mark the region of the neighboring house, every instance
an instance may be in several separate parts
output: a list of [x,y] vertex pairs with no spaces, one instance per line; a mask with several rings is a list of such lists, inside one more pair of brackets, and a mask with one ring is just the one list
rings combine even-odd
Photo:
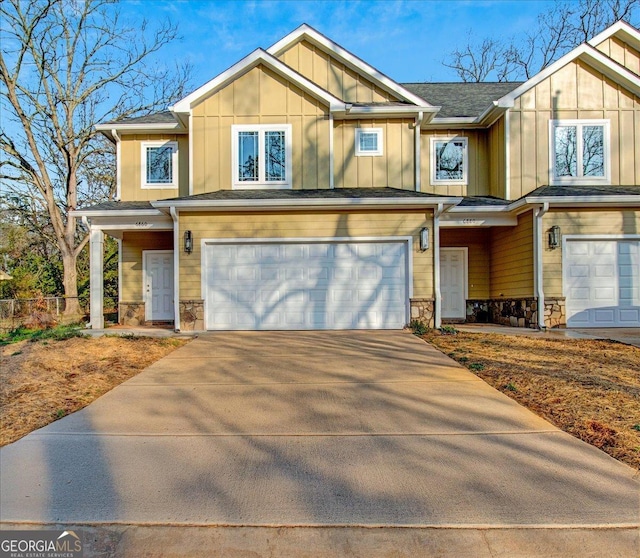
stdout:
[[162,113],[103,124],[97,128],[117,144],[117,200],[76,211],[91,229],[91,326],[102,328],[102,246],[104,233],[120,241],[120,322],[129,325],[161,321],[174,322],[177,330],[203,330],[400,328],[415,318],[437,328],[442,322],[487,321],[529,327],[640,326],[640,32],[621,21],[523,83],[397,83],[305,24],[266,50],[258,49]]

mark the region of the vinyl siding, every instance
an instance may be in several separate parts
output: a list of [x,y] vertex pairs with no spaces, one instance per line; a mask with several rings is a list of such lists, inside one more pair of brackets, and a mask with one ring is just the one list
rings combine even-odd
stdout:
[[232,171],[231,126],[238,124],[292,124],[292,185],[294,189],[310,188],[329,188],[329,129],[328,108],[261,64],[194,107],[192,118],[193,150],[193,194],[232,188]]
[[[188,153],[189,145],[188,136],[184,135],[156,134],[141,134],[131,135],[121,135],[121,201],[147,201],[172,198],[179,196],[188,195],[188,184],[189,158]],[[141,143],[147,141],[178,141],[178,169],[179,177],[178,188],[172,189],[141,189],[143,167]]]
[[562,252],[560,248],[553,250],[549,249],[546,240],[546,233],[554,225],[560,226],[562,236],[569,235],[619,235],[623,234],[632,235],[640,235],[640,211],[632,209],[621,209],[611,210],[589,211],[571,210],[550,210],[543,218],[543,242],[545,247],[543,254],[543,285],[545,296],[552,297],[563,297],[562,272]]
[[[410,119],[395,119],[368,121],[360,120],[334,121],[334,153],[335,187],[391,187],[411,190],[415,190],[414,153],[414,131],[411,127],[414,121]],[[371,128],[369,127],[382,128],[383,156],[355,156],[355,128]]]
[[122,302],[143,302],[143,250],[173,250],[173,232],[124,232],[122,243]]
[[553,119],[606,119],[610,121],[611,185],[627,185],[640,183],[640,99],[578,60],[567,65],[517,99],[508,114],[510,137],[510,199],[516,199],[539,187],[550,183],[549,170],[550,151],[549,140],[549,121]]
[[491,229],[490,238],[491,255],[490,260],[491,277],[490,298],[530,297],[534,295],[533,280],[533,221],[531,211],[518,216],[518,224],[514,227],[495,227]]
[[440,247],[468,247],[468,299],[487,299],[490,295],[490,265],[491,259],[489,229],[451,229],[445,228],[440,231]]
[[422,227],[432,226],[432,217],[419,212],[297,212],[284,214],[228,213],[185,213],[180,215],[180,236],[188,229],[192,231],[194,238],[194,250],[192,254],[180,253],[180,299],[202,299],[201,284],[201,250],[203,239],[234,238],[244,239],[289,238],[377,237],[400,236],[411,236],[413,240],[413,296],[417,298],[433,298],[433,250],[419,252],[419,232]]
[[597,46],[596,48],[615,61],[640,76],[640,53],[636,50],[615,36],[609,38]]
[[[469,196],[486,195],[490,194],[488,162],[489,158],[489,148],[487,131],[482,130],[423,130],[421,134],[421,191],[440,195],[457,196]],[[468,141],[468,181],[467,185],[457,184],[432,184],[431,169],[431,137],[466,137]]]
[[375,85],[357,72],[349,68],[314,45],[304,40],[295,44],[278,56],[286,64],[333,95],[347,102],[357,102],[364,103],[393,101],[398,99]]

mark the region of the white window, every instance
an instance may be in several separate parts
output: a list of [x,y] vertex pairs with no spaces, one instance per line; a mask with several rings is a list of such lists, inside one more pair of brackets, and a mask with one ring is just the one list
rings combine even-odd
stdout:
[[608,183],[610,179],[609,170],[609,120],[551,120],[550,125],[550,184],[579,184]]
[[447,138],[435,137],[431,139],[431,184],[467,184],[468,180],[468,139],[464,137],[457,137]]
[[269,188],[279,189],[291,187],[291,125],[232,125],[232,147],[233,185],[234,189]]
[[141,143],[141,158],[142,162],[141,177],[141,187],[145,189],[154,188],[178,188],[178,143],[174,141],[150,141]]
[[381,156],[383,153],[383,145],[382,128],[356,128],[355,133],[355,156]]

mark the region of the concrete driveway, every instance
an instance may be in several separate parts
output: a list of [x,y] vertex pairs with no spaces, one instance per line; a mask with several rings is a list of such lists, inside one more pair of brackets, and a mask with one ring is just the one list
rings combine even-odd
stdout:
[[8,525],[24,521],[63,524],[107,523],[262,526],[392,526],[452,528],[638,527],[640,486],[634,470],[562,432],[497,391],[416,337],[404,332],[269,332],[206,334],[168,356],[82,410],[50,425],[0,450],[1,492],[0,518]]

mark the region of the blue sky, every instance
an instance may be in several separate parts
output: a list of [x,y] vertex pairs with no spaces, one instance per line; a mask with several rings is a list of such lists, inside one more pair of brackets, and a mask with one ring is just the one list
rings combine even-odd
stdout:
[[192,86],[198,86],[208,81],[258,47],[266,48],[303,23],[307,23],[392,78],[399,82],[420,81],[459,81],[454,72],[441,64],[447,54],[458,46],[463,46],[469,34],[478,39],[488,36],[506,39],[534,28],[538,14],[549,9],[554,1],[548,0],[428,1],[418,0],[388,1],[301,0],[259,1],[172,0],[123,0],[121,7],[125,15],[146,17],[151,23],[168,18],[179,25],[183,40],[165,51],[164,55],[170,61],[189,61],[193,67]]

